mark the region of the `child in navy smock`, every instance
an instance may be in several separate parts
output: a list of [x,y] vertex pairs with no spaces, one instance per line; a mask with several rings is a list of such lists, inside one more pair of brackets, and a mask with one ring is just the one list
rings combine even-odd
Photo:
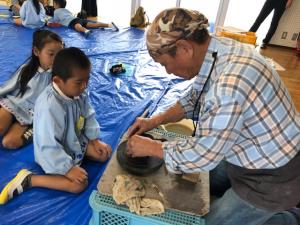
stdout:
[[30,140],[32,135],[33,111],[35,102],[38,96],[51,81],[51,69],[55,54],[63,48],[63,43],[60,37],[55,33],[48,30],[36,30],[33,35],[33,40],[32,55],[26,63],[18,69],[11,79],[1,86],[0,91],[0,136],[3,136],[2,145],[6,148],[14,149],[20,147]]
[[53,0],[55,10],[54,13],[54,17],[50,20],[49,21],[49,25],[52,23],[58,23],[64,26],[69,27],[79,32],[85,33],[86,35],[90,35],[90,30],[86,29],[89,28],[100,28],[111,27],[115,27],[116,31],[117,30],[119,29],[113,24],[115,23],[109,24],[98,22],[89,22],[88,20],[77,18],[75,18],[69,10],[65,9],[66,4],[66,0]]
[[90,105],[88,96],[85,91],[88,82],[91,67],[89,59],[82,51],[77,48],[67,48],[59,52],[54,60],[53,71],[53,81],[38,98],[35,106],[34,123],[34,150],[35,160],[43,169],[46,175],[36,175],[25,169],[21,170],[13,180],[7,184],[1,193],[0,198],[0,205],[2,200],[2,205],[13,197],[13,193],[20,193],[25,189],[29,187],[42,187],[74,193],[78,193],[82,191],[86,188],[88,174],[80,165],[85,155],[92,160],[103,162],[108,159],[111,153],[111,147],[98,139],[99,135],[99,125],[95,117],[95,112]]
[[45,24],[45,20],[46,16],[45,11],[43,4],[38,1],[40,0],[26,0],[22,5],[19,12],[20,16],[20,18],[14,19],[15,24],[34,29],[43,27]]

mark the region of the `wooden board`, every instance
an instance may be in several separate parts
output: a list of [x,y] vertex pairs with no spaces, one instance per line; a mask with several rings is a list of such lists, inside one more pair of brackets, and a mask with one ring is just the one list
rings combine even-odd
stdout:
[[[199,182],[195,183],[182,179],[180,175],[176,175],[168,173],[164,165],[159,170],[147,176],[137,176],[129,175],[141,180],[145,184],[146,190],[146,197],[154,198],[162,201],[165,207],[164,208],[178,210],[187,213],[199,215],[206,215],[209,211],[209,176],[208,172],[200,173]],[[109,163],[97,186],[99,192],[105,195],[112,195],[112,189],[114,180],[117,175],[122,174],[128,175],[128,173],[121,168],[116,159],[116,154],[113,154],[112,158]],[[161,197],[152,184],[155,184],[158,188],[163,197]],[[166,138],[168,141],[171,138],[155,134],[159,138]]]

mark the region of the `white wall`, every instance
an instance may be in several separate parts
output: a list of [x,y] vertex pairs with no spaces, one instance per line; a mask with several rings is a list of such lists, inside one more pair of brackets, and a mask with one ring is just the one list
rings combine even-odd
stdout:
[[98,17],[101,22],[106,22],[108,23],[113,22],[116,24],[124,27],[129,26],[131,9],[131,0],[97,0]]
[[81,11],[81,2],[83,1],[79,0],[67,0],[67,3],[66,8],[72,12],[74,14],[76,14]]
[[[295,38],[299,35],[300,29],[300,1],[298,0],[294,0],[290,8],[286,10],[280,21],[277,29],[275,34],[270,42],[272,44],[289,47],[296,48],[296,44],[297,42]],[[286,38],[284,39],[282,38],[283,32],[287,32]]]

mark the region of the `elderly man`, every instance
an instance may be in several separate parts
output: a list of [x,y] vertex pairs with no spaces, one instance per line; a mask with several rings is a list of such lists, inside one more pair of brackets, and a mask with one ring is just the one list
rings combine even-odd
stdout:
[[[250,225],[263,224],[275,214],[295,206],[299,201],[300,179],[299,171],[300,167],[300,117],[297,113],[288,91],[274,69],[252,48],[230,39],[213,37],[209,35],[207,30],[208,20],[199,12],[178,8],[164,10],[158,15],[147,32],[147,46],[150,54],[154,60],[164,66],[166,71],[186,79],[196,78],[190,91],[173,106],[164,112],[149,118],[137,118],[134,124],[129,129],[128,152],[134,157],[143,156],[156,156],[164,159],[168,170],[175,173],[190,173],[213,170],[211,178],[212,190],[224,195],[212,204],[211,210],[206,219],[206,225],[235,225],[239,224]],[[195,134],[191,138],[163,143],[138,135],[161,124],[178,121],[184,118],[190,118],[194,120]],[[291,218],[292,223],[297,224],[295,218]]]

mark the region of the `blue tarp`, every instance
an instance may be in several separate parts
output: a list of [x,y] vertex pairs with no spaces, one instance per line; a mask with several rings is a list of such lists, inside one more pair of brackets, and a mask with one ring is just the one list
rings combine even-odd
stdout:
[[[145,47],[144,31],[132,28],[123,28],[118,31],[95,29],[89,38],[67,28],[51,28],[51,30],[57,32],[63,39],[67,47],[72,46],[79,47],[88,55],[92,63],[92,71],[88,89],[92,104],[96,111],[101,128],[100,138],[111,145],[115,150],[120,138],[136,118],[147,108],[152,112],[162,110],[176,101],[176,98],[189,88],[191,82],[183,80],[167,74],[164,69],[150,58]],[[57,191],[39,188],[32,188],[0,208],[0,225],[14,225],[71,224],[83,225],[88,223],[92,212],[87,199],[96,186],[107,164],[102,164],[85,160],[82,166],[88,171],[89,186],[85,191],[78,195]],[[4,83],[21,64],[30,56],[33,30],[13,25],[10,20],[0,18],[0,60],[1,64],[0,75],[0,84]],[[43,173],[40,167],[34,162],[33,145],[31,144],[17,150],[7,150],[0,146],[0,190],[21,169],[26,168],[37,173]],[[118,62],[123,62],[127,70],[126,74],[118,75],[111,75],[108,71],[111,65]]]

